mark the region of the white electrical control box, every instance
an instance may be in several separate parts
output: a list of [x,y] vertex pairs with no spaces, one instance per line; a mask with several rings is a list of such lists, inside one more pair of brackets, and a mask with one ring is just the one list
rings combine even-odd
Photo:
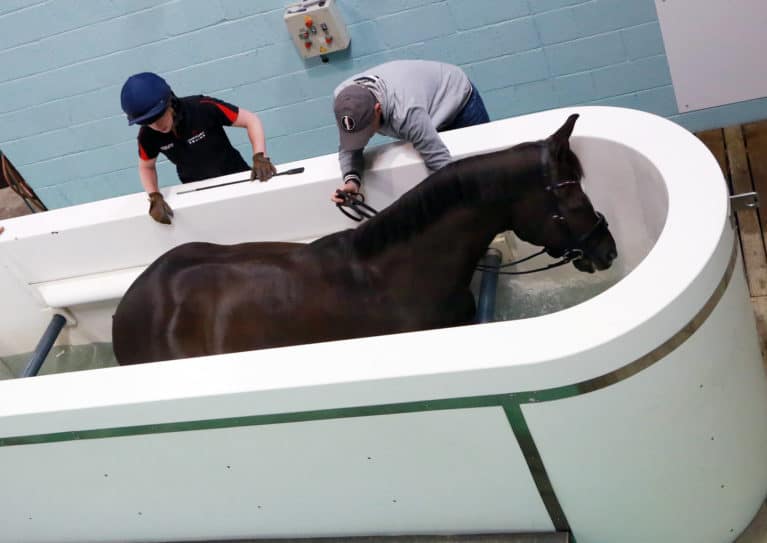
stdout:
[[285,7],[284,18],[289,33],[300,55],[304,58],[320,56],[326,61],[326,55],[348,48],[350,41],[348,31],[334,0],[305,0]]

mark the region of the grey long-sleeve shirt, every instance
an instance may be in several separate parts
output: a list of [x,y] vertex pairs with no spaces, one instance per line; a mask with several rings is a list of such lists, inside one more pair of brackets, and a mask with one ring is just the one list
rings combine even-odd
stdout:
[[[352,84],[362,84],[371,90],[382,107],[382,120],[378,133],[411,142],[422,157],[427,167],[433,171],[445,166],[451,159],[450,153],[437,133],[439,129],[450,124],[468,101],[472,87],[468,78],[458,66],[431,61],[413,60],[401,60],[385,63],[355,75],[341,83],[334,91],[334,97],[345,87]],[[361,177],[364,167],[363,150],[351,151],[339,150],[339,162],[344,177],[353,171]]]

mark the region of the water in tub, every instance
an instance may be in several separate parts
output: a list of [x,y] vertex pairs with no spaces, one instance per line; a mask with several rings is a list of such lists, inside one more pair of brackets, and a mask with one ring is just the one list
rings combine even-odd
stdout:
[[[603,292],[620,280],[625,274],[620,257],[611,268],[591,274],[578,271],[570,264],[548,270],[522,275],[503,275],[499,277],[496,296],[495,321],[512,320],[539,316],[566,309],[583,302]],[[513,234],[507,233],[507,239],[502,241],[498,238],[498,243],[506,243],[506,247],[493,246],[502,250],[505,262],[535,253],[539,249],[517,239]],[[519,265],[507,268],[503,271],[520,271],[543,267],[558,261],[545,254]],[[476,272],[472,282],[472,290],[477,300],[481,274]]]
[[[83,345],[70,346],[66,345],[55,345],[49,353],[39,373],[41,375],[115,366],[117,365],[112,349],[111,343],[102,342]],[[28,362],[32,353],[0,357],[0,379],[9,379],[20,375]]]

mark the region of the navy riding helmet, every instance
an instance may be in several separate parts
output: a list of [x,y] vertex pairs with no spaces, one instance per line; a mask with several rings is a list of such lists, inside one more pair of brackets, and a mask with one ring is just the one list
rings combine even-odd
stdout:
[[129,125],[137,124],[151,124],[164,113],[170,101],[172,94],[171,88],[162,77],[150,72],[142,72],[129,77],[123,86],[121,92],[121,105],[128,118]]

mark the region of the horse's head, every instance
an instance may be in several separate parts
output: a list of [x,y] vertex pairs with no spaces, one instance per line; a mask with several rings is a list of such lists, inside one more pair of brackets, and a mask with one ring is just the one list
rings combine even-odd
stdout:
[[548,254],[556,258],[564,256],[570,259],[578,270],[590,273],[608,268],[617,256],[616,245],[603,215],[595,210],[588,197],[583,191],[580,182],[583,173],[581,164],[569,145],[569,138],[579,115],[575,114],[570,116],[562,127],[545,140],[525,145],[529,152],[538,152],[542,176],[536,177],[517,206],[514,215],[514,231],[522,239],[530,243],[544,247]]

